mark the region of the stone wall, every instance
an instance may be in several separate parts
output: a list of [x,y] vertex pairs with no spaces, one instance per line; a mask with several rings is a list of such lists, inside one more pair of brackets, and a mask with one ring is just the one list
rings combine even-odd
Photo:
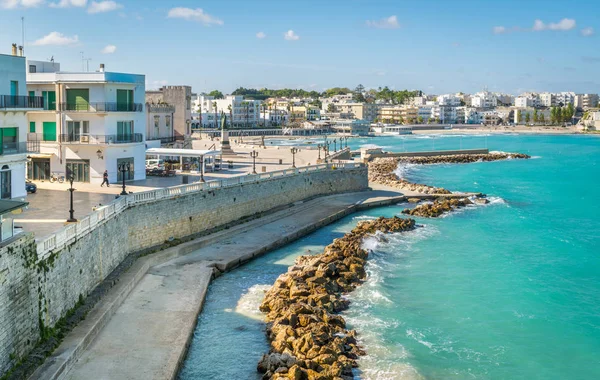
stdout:
[[352,169],[316,171],[194,193],[130,206],[114,217],[99,225],[90,232],[58,250],[53,251],[42,259],[38,258],[32,235],[24,236],[8,246],[0,249],[0,376],[4,373],[32,348],[40,338],[40,332],[52,327],[114,270],[130,253],[157,246],[172,238],[181,238],[236,223],[243,219],[295,202],[316,196],[344,192],[365,190],[368,185],[366,167]]

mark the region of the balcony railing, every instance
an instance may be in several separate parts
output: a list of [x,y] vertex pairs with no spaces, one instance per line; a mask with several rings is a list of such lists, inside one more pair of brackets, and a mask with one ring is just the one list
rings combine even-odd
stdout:
[[60,103],[60,110],[64,111],[73,112],[143,112],[143,104],[139,103],[127,103],[105,102],[99,102],[94,103]]
[[92,145],[97,144],[101,144],[105,145],[112,144],[139,143],[143,142],[143,134],[139,133],[135,133],[130,135],[103,135],[81,134],[61,134],[59,137],[59,141],[63,143],[78,144],[88,144]]
[[39,153],[39,142],[34,142],[36,141],[31,142],[27,141],[28,142],[16,142],[12,143],[8,142],[4,142],[0,144],[0,155],[20,154],[33,153]]
[[0,95],[0,109],[44,109],[44,102],[43,97],[37,96],[24,96],[4,95]]

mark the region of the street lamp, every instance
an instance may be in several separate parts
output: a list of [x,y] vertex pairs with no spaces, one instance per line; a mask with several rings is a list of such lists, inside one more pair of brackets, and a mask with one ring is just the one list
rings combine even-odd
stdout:
[[67,222],[72,223],[77,221],[74,216],[73,197],[73,193],[76,189],[73,186],[74,179],[73,175],[70,175],[69,179],[68,179],[70,183],[70,188],[68,189],[70,192],[70,208],[69,212],[70,216]]
[[201,179],[200,177],[200,182],[203,183],[205,182],[203,174],[204,174],[204,156],[201,156],[200,169]]
[[330,142],[326,142],[325,149],[325,157],[326,159],[329,155],[329,152]]
[[295,163],[295,154],[298,153],[299,149],[295,147],[292,147],[290,151],[291,151],[293,158],[292,168],[296,168]]
[[121,191],[120,195],[128,195],[127,191],[126,193],[125,177],[125,173],[129,171],[130,169],[130,164],[128,163],[124,163],[119,165],[119,168],[118,168],[122,175],[122,193]]
[[333,140],[334,146],[334,152],[337,152],[337,139],[335,139]]
[[318,159],[321,160],[321,149],[325,148],[324,147],[322,144],[318,144],[317,146],[318,150]]
[[253,170],[252,174],[257,174],[255,165],[256,163],[256,159],[258,155],[258,151],[253,150],[253,151],[250,152],[250,156],[252,157],[253,161]]

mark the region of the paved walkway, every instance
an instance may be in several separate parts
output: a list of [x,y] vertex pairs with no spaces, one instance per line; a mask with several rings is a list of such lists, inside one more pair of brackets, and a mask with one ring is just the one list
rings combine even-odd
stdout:
[[[294,240],[359,209],[385,204],[394,204],[404,199],[402,194],[393,191],[380,190],[328,196],[297,204],[293,207],[186,244],[194,244],[203,248],[192,250],[184,245],[179,246],[177,253],[164,251],[141,259],[91,312],[83,323],[72,331],[58,349],[34,375],[33,379],[51,379],[55,378],[80,379],[171,379],[176,376],[180,363],[184,360],[187,344],[192,334],[212,276],[231,269],[255,257]],[[152,266],[144,271],[144,260],[158,260],[162,253],[172,260]]]

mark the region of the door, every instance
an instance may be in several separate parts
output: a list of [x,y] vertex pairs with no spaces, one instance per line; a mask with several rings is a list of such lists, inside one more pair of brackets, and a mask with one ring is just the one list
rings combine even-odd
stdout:
[[85,111],[89,110],[89,89],[66,89],[67,99],[67,110],[72,111]]
[[30,180],[40,180],[42,181],[50,179],[50,159],[46,159],[32,158],[31,162],[28,165],[28,175],[27,175]]
[[132,142],[133,140],[133,121],[121,121],[117,122],[117,142]]
[[117,89],[117,111],[125,111],[127,112],[132,111],[133,95],[133,90],[123,90]]
[[56,122],[43,122],[43,141],[56,141]]
[[90,169],[89,160],[66,160],[66,178],[69,179],[72,175],[75,182],[89,182],[89,175]]
[[10,95],[15,97],[19,95],[18,90],[18,81],[10,81]]
[[125,169],[125,180],[134,180],[134,158],[123,158],[121,159],[117,159],[117,180],[122,182],[123,178],[123,173],[122,169]]
[[11,190],[12,186],[11,179],[11,171],[8,166],[9,165],[4,165],[0,172],[0,195],[1,199],[11,199]]
[[56,110],[56,92],[54,91],[43,91],[42,94],[44,105],[44,109],[49,110]]

